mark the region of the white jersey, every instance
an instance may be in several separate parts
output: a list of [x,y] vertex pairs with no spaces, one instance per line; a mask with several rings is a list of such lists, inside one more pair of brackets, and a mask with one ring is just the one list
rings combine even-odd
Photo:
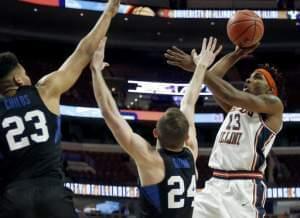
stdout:
[[216,137],[209,162],[209,167],[216,169],[228,171],[237,171],[241,170],[252,171],[259,171],[263,173],[266,167],[266,157],[270,151],[276,137],[276,133],[266,126],[262,119],[261,115],[257,113],[249,112],[244,109],[236,107],[233,107],[226,117]]

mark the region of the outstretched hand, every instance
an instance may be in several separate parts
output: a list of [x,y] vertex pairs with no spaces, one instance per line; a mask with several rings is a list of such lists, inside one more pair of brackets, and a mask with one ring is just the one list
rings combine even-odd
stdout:
[[204,38],[202,43],[202,47],[201,51],[199,55],[197,54],[196,50],[193,50],[192,53],[193,60],[196,65],[198,65],[200,64],[206,67],[207,68],[213,63],[216,57],[220,52],[222,50],[222,46],[220,45],[217,49],[217,39],[212,37],[210,37],[208,43],[206,38]]
[[168,49],[164,55],[167,60],[167,62],[169,65],[176,66],[182,69],[190,72],[194,72],[196,65],[194,64],[192,55],[186,53],[180,49],[175,46],[172,46],[172,48]]
[[107,39],[107,37],[104,37],[100,42],[98,47],[97,49],[94,53],[92,60],[90,64],[90,69],[94,72],[100,72],[106,67],[110,65],[104,61],[104,57],[105,47]]

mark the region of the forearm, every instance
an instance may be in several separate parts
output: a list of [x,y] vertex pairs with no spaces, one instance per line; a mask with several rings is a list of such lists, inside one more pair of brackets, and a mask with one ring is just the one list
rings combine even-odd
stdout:
[[227,113],[228,112],[230,111],[233,105],[226,102],[222,99],[215,95],[213,95],[213,97],[218,106],[222,108],[223,111]]
[[231,105],[235,102],[232,102],[232,101],[238,90],[237,90],[230,84],[219,77],[213,74],[211,74],[208,72],[207,71],[205,78],[205,82],[208,87],[212,92],[218,99],[222,99],[222,101],[230,105]]
[[181,102],[181,106],[188,105],[193,106],[196,104],[202,85],[206,69],[207,69],[206,67],[200,64],[196,67],[196,69],[190,83],[184,96]]
[[93,70],[92,71],[93,87],[96,100],[101,110],[103,115],[108,115],[113,116],[120,115],[119,111],[111,93],[108,88],[104,79],[101,72],[97,72]]
[[78,48],[80,50],[91,56],[92,56],[94,52],[97,48],[101,40],[103,39],[107,32],[110,25],[111,21],[113,17],[112,12],[108,10],[107,10],[105,11],[104,11],[100,18],[93,28],[80,42]]
[[144,151],[148,149],[148,144],[139,136],[135,134],[130,126],[121,115],[114,100],[112,95],[105,82],[101,72],[97,72],[92,70],[93,83],[94,93],[98,104],[102,112],[102,114],[107,125],[111,131],[120,146],[132,157],[136,160],[145,160],[144,157],[145,152]]
[[[235,63],[239,61],[241,57],[237,52],[233,51],[224,56],[217,62],[208,70],[208,73],[212,74],[212,73],[217,76],[221,78],[225,77],[224,76]],[[206,81],[206,76],[205,79]]]

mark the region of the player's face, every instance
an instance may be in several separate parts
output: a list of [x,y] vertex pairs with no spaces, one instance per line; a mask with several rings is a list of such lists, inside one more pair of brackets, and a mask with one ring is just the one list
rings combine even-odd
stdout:
[[267,93],[270,89],[270,88],[264,76],[260,72],[256,71],[252,73],[248,79],[246,79],[244,90],[245,91],[251,93],[255,95],[258,95]]

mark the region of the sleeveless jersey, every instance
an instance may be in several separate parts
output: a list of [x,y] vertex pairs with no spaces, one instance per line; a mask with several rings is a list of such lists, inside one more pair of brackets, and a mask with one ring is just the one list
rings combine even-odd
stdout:
[[263,173],[266,167],[266,157],[270,151],[276,137],[276,133],[266,126],[260,114],[246,111],[244,108],[233,107],[226,117],[216,137],[212,152],[210,156],[209,164],[210,168],[229,171],[237,171],[241,170],[252,171],[259,171]]
[[49,176],[61,178],[62,174],[61,169],[60,127],[60,118],[48,110],[41,99],[37,90],[34,86],[25,86],[18,89],[15,96],[5,96],[0,99],[0,187],[3,188],[7,185],[17,181],[41,177]]
[[140,187],[141,215],[142,218],[192,218],[194,196],[196,192],[196,182],[194,158],[191,152],[188,148],[184,148],[182,152],[173,152],[162,149],[159,152],[164,161],[165,169],[165,176],[162,182],[155,185]]

